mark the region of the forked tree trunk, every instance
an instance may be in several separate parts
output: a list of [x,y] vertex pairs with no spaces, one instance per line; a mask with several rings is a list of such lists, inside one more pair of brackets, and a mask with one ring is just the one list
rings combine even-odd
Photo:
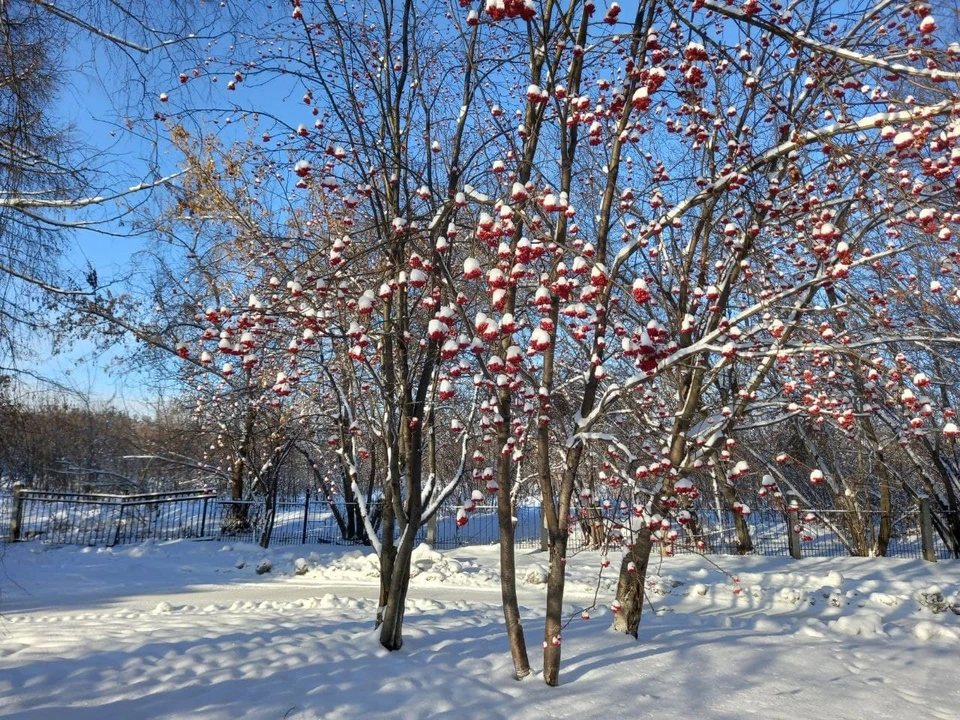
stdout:
[[250,529],[250,522],[248,514],[248,506],[243,502],[249,449],[255,427],[256,411],[251,403],[245,411],[243,428],[235,459],[231,469],[230,487],[231,499],[229,510],[223,521],[223,530],[229,533],[235,533],[244,532]]
[[844,494],[834,497],[835,506],[845,511],[838,520],[838,524],[845,527],[849,535],[849,548],[851,555],[859,557],[866,557],[870,555],[871,551],[867,524],[870,523],[870,530],[872,534],[872,518],[858,504],[855,497]]
[[[561,657],[562,606],[565,587],[565,576],[567,548],[569,540],[571,500],[577,472],[584,452],[584,445],[579,443],[568,449],[563,477],[555,506],[544,490],[550,487],[549,468],[541,472],[540,483],[544,497],[546,518],[548,530],[549,560],[544,638],[544,662],[543,677],[548,686],[558,686]],[[546,431],[538,434],[538,459],[542,462],[547,458],[549,449]],[[592,406],[593,397],[589,383],[583,404],[588,407]],[[557,307],[556,302],[551,309],[553,313]]]
[[389,578],[381,578],[381,594],[385,580],[388,585],[388,594],[382,614],[382,624],[380,628],[380,644],[389,651],[399,650],[403,645],[402,632],[406,597],[409,589],[411,558],[416,536],[416,532],[412,524],[408,524],[396,548],[396,552],[391,564],[391,572]]
[[[646,527],[636,532],[634,536],[634,544],[624,556],[621,565],[616,598],[620,608],[615,612],[612,627],[614,631],[631,635],[637,639],[645,595],[645,579],[652,547],[650,528]],[[633,570],[629,569],[633,563]]]
[[[886,556],[893,531],[891,487],[891,478],[884,452],[878,450],[876,460],[877,464],[876,471],[879,482],[879,499],[880,521],[878,531],[873,549],[873,553],[878,556]],[[861,422],[868,440],[875,447],[880,447],[873,424],[868,418],[864,418]]]

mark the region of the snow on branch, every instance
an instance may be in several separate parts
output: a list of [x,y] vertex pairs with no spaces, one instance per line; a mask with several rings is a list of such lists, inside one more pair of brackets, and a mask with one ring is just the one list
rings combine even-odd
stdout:
[[[184,42],[201,39],[192,33],[184,37],[164,41],[152,46],[145,46],[110,32],[91,24],[45,0],[31,0],[36,4],[57,17],[79,27],[120,47],[138,52],[145,55],[160,49]],[[159,33],[156,29],[150,32]]]
[[706,185],[698,192],[677,203],[672,209],[629,243],[625,244],[617,254],[612,265],[611,274],[615,276],[622,265],[630,259],[644,240],[653,235],[657,227],[666,227],[689,211],[725,189],[736,177],[753,173],[772,162],[808,145],[840,136],[877,128],[886,125],[895,125],[960,112],[960,102],[954,97],[938,103],[902,111],[876,113],[856,121],[842,123],[838,122],[800,134],[798,138],[784,142],[770,149],[741,166],[735,172],[725,175]]
[[0,264],[0,273],[11,276],[28,283],[43,290],[57,295],[70,296],[90,296],[95,295],[93,291],[72,290],[52,285],[30,275],[19,272],[4,264]]
[[152,454],[136,455],[129,455],[123,456],[123,459],[137,460],[152,460],[182,467],[200,470],[225,479],[230,479],[229,474],[218,467],[202,462],[190,457],[176,453],[170,453],[163,455]]
[[11,197],[4,197],[8,192],[0,190],[0,208],[4,207],[14,209],[45,208],[50,209],[78,209],[90,206],[102,205],[136,193],[155,188],[183,175],[187,171],[180,171],[148,183],[142,183],[111,195],[103,196],[95,196],[71,200],[50,199],[17,194]]
[[924,78],[933,81],[960,80],[960,73],[932,70],[890,62],[872,55],[868,55],[810,38],[801,31],[794,32],[764,20],[754,15],[749,15],[738,8],[731,5],[704,0],[702,4],[705,9],[737,21],[751,25],[787,41],[793,45],[800,45],[819,54],[828,55],[864,66],[880,69],[902,75]]
[[[459,466],[448,483],[442,488],[433,501],[423,512],[423,521],[428,520],[438,511],[440,507],[452,494],[461,480],[466,470],[468,455],[467,446],[470,434],[465,429],[462,434],[461,443],[461,454]],[[479,387],[474,392],[471,404],[471,410],[465,428],[472,427],[477,412]],[[424,503],[428,496],[424,495]]]
[[615,447],[623,454],[628,463],[632,464],[638,460],[635,454],[622,442],[612,434],[599,432],[585,432],[581,433],[572,433],[568,439],[567,446],[570,447],[576,442],[586,443],[592,441],[606,443]]

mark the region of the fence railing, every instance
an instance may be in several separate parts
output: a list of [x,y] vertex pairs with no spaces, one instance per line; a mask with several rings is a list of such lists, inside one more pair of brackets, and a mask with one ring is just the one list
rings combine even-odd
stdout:
[[[237,501],[219,497],[207,490],[131,495],[88,494],[42,491],[18,488],[6,504],[7,540],[103,546],[185,538],[261,542],[277,545],[322,544],[361,544],[367,540],[356,506],[346,504],[332,505],[322,498],[310,497],[278,501],[271,506],[262,500]],[[866,555],[874,552],[882,518],[880,512],[794,511],[766,508],[739,518],[731,512],[700,509],[696,523],[675,526],[677,538],[659,542],[660,551],[667,554],[698,552],[732,554],[746,549],[757,555],[807,557]],[[428,541],[438,549],[498,543],[499,533],[496,506],[477,506],[464,526],[456,521],[456,508],[443,508],[434,521],[419,531],[418,541]],[[894,514],[887,556],[934,559],[952,556],[917,508]],[[570,516],[569,552],[600,548],[615,540],[619,528],[627,524],[627,510],[590,506]],[[540,506],[516,507],[515,542],[518,548],[537,548],[545,545]],[[744,548],[743,526],[738,534],[737,521],[746,528],[750,548]]]
[[55,544],[108,545],[136,543],[148,540],[165,540],[205,536],[208,506],[217,500],[215,493],[205,490],[126,495],[62,492],[16,489],[12,498],[9,527],[9,539],[13,541],[34,540]]
[[[695,521],[682,526],[673,521],[671,529],[677,531],[676,539],[669,541],[664,537],[655,540],[655,544],[663,554],[701,553],[732,554],[745,551],[755,555],[792,557],[869,556],[880,550],[877,541],[883,516],[879,511],[864,510],[857,513],[837,510],[809,511],[763,508],[741,517],[731,511],[699,510]],[[884,555],[892,557],[924,558],[930,560],[951,558],[951,553],[929,524],[924,525],[922,507],[893,513],[889,539]],[[628,525],[628,512],[601,508],[582,509],[571,520],[575,527],[568,542],[568,550],[598,549],[618,534],[618,529]],[[736,528],[739,521],[747,531],[742,537]]]

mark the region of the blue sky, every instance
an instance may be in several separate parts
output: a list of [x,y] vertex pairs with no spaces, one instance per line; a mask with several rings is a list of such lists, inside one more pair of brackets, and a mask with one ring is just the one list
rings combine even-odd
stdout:
[[[70,127],[74,141],[88,148],[85,157],[98,168],[98,174],[89,195],[109,195],[150,179],[152,173],[146,159],[156,154],[156,149],[149,141],[126,128],[123,103],[134,98],[122,96],[123,87],[138,93],[143,92],[133,84],[119,82],[120,88],[107,85],[124,79],[115,62],[94,47],[84,33],[76,33],[61,61],[61,84],[57,101],[51,105],[51,114],[57,123]],[[138,411],[146,407],[153,395],[140,376],[122,374],[114,364],[109,375],[106,370],[131,348],[122,348],[99,354],[92,342],[78,341],[54,354],[51,339],[37,336],[32,350],[34,357],[20,364],[26,369],[76,391]],[[68,281],[81,284],[90,267],[96,268],[100,284],[120,289],[122,279],[129,274],[133,256],[151,240],[133,232],[132,218],[108,219],[117,212],[113,204],[62,218],[71,221],[107,220],[91,230],[79,229],[64,233],[65,251],[59,264]],[[166,172],[173,168],[172,160],[165,162],[162,152],[160,158]],[[27,378],[28,385],[36,384]]]

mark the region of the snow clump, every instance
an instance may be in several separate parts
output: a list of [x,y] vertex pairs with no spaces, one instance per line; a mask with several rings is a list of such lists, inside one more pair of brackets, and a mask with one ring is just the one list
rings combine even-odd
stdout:
[[538,564],[529,568],[524,579],[527,584],[536,585],[542,585],[547,583],[548,579],[548,570],[543,566]]

